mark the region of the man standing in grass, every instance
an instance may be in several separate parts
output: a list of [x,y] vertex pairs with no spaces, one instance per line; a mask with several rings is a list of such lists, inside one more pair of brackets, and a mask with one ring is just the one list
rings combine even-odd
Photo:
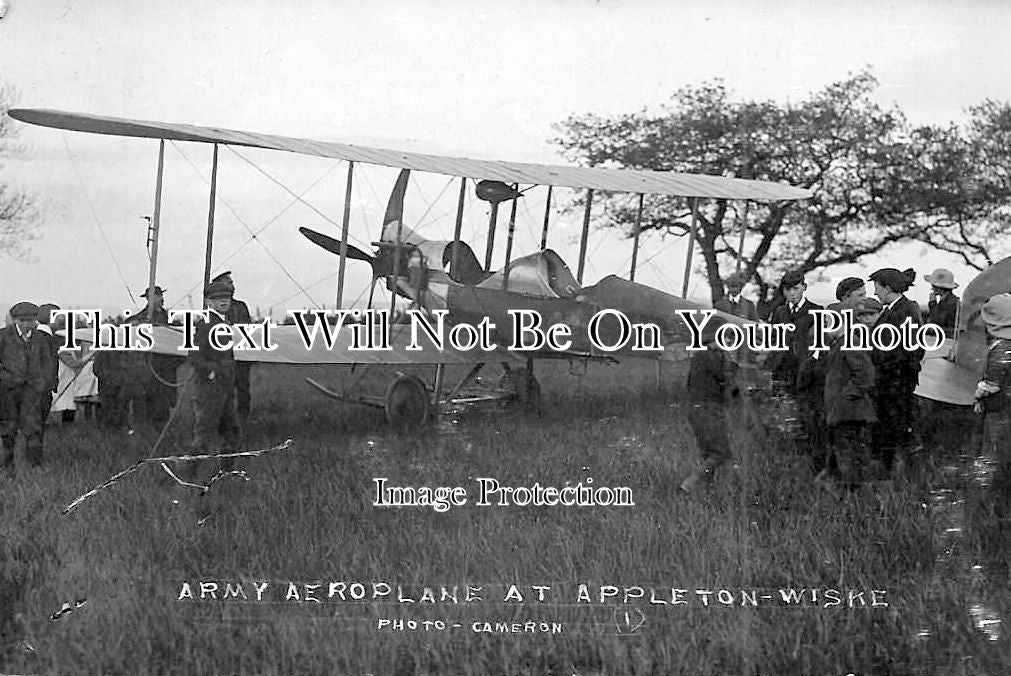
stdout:
[[[251,408],[250,373],[252,363],[247,361],[236,362],[236,375],[235,379],[237,411],[240,418],[244,420],[248,418]],[[248,306],[244,301],[234,298],[235,286],[231,276],[231,271],[227,271],[218,275],[213,279],[211,283],[220,282],[230,287],[232,294],[230,305],[226,317],[230,324],[249,324],[252,320]]]
[[697,442],[703,465],[682,482],[679,489],[684,492],[692,492],[700,486],[711,484],[719,467],[731,458],[725,410],[728,400],[740,398],[740,391],[736,384],[736,366],[726,353],[716,345],[715,337],[718,329],[727,323],[721,316],[714,316],[702,329],[702,342],[706,349],[692,352],[687,383],[689,414],[689,422]]
[[[232,287],[221,281],[215,281],[205,287],[204,300],[209,316],[208,321],[197,323],[195,329],[195,350],[190,353],[189,358],[194,370],[195,396],[195,418],[192,448],[194,453],[208,453],[213,451],[215,438],[220,432],[224,442],[224,450],[233,451],[238,448],[241,432],[237,416],[235,396],[235,361],[232,348],[218,350],[211,343],[211,331],[216,326],[229,323],[226,318],[232,297]],[[230,458],[222,463],[221,469],[230,469],[234,462]],[[193,466],[190,470],[191,479],[197,472]]]
[[14,462],[14,458],[24,452],[24,459],[35,466],[42,463],[43,431],[41,414],[44,397],[50,397],[55,383],[55,361],[49,337],[36,329],[39,307],[29,302],[20,302],[11,309],[12,324],[0,329],[0,412],[2,443],[0,454],[0,467],[10,467]]

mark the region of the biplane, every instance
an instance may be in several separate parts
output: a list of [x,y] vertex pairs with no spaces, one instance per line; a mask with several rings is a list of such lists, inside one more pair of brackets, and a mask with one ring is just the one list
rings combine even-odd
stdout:
[[[449,324],[491,318],[500,331],[510,331],[511,323],[503,318],[510,309],[535,310],[546,323],[563,322],[574,328],[572,345],[564,350],[497,350],[490,354],[429,346],[413,351],[406,349],[410,339],[406,327],[393,327],[391,350],[380,352],[354,351],[344,331],[331,346],[307,345],[288,327],[277,327],[275,351],[236,352],[236,359],[280,363],[396,367],[410,364],[433,366],[432,383],[397,371],[383,396],[370,396],[357,391],[362,374],[351,377],[340,393],[313,380],[308,383],[334,399],[382,407],[393,425],[422,424],[441,404],[475,399],[465,393],[485,363],[502,363],[510,386],[476,398],[516,397],[535,400],[539,389],[532,369],[536,358],[615,361],[616,355],[662,359],[671,351],[600,350],[578,339],[593,315],[602,309],[616,310],[629,320],[655,323],[663,328],[667,347],[684,338],[685,324],[674,321],[675,312],[710,308],[634,281],[644,194],[686,197],[693,207],[682,295],[687,294],[700,199],[778,202],[805,199],[811,194],[806,190],[780,183],[695,174],[546,165],[450,157],[167,122],[144,121],[42,109],[10,109],[9,116],[24,123],[90,133],[160,140],[152,230],[150,286],[156,281],[165,140],[214,144],[204,281],[210,279],[218,145],[230,145],[278,150],[347,161],[346,197],[339,239],[309,228],[300,229],[304,237],[338,257],[337,308],[342,307],[347,259],[366,261],[374,270],[369,305],[377,282],[384,279],[388,290],[422,312],[447,311]],[[629,280],[611,275],[591,286],[582,286],[594,191],[623,192],[640,196]],[[453,238],[448,241],[429,241],[403,223],[403,203],[410,171],[460,177],[460,197]],[[349,245],[350,197],[356,162],[400,169],[374,254]],[[576,274],[546,245],[552,190],[558,187],[587,191]],[[547,207],[539,252],[512,258],[517,201],[532,187],[547,187]],[[464,196],[468,181],[473,182],[477,196],[491,204],[484,266],[462,238]],[[499,206],[511,202],[504,267],[497,271],[490,270]],[[156,327],[154,352],[179,355],[180,337],[172,327]],[[453,364],[470,365],[468,373],[452,388],[445,388],[446,367]],[[602,330],[610,336],[623,328],[602,321]],[[502,344],[511,344],[512,336],[504,335]],[[743,322],[727,314],[727,321]]]

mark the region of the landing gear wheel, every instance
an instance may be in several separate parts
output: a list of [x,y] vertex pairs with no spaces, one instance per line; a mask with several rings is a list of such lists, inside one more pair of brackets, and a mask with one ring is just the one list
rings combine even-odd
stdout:
[[428,421],[430,406],[429,393],[424,384],[417,377],[400,375],[390,384],[385,397],[385,411],[388,422],[399,431],[406,431],[423,425]]

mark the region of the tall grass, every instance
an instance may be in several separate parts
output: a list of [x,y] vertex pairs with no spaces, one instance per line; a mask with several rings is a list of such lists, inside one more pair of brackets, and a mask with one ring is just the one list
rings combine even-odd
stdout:
[[[247,427],[247,445],[259,449],[292,437],[293,449],[242,463],[251,479],[225,478],[204,497],[176,485],[155,467],[145,468],[61,517],[60,510],[74,498],[149,452],[157,431],[114,436],[85,424],[49,427],[45,465],[0,483],[2,668],[41,673],[316,673],[845,674],[1006,673],[1011,662],[1006,632],[995,642],[974,629],[966,609],[967,591],[959,566],[1003,537],[996,516],[957,541],[959,561],[939,550],[930,481],[881,484],[850,493],[815,484],[807,463],[788,440],[761,435],[738,409],[728,415],[737,467],[726,469],[711,491],[685,496],[675,489],[699,459],[679,401],[682,372],[668,369],[666,390],[655,391],[652,364],[630,364],[572,377],[561,364],[538,367],[545,397],[539,412],[488,406],[450,413],[430,429],[410,436],[389,433],[379,412],[340,405],[311,393],[301,377],[334,378],[325,369],[261,367],[254,371],[254,422]],[[474,507],[477,476],[495,477],[504,485],[562,485],[592,477],[596,485],[631,487],[635,507]],[[425,586],[482,587],[480,603],[284,602],[288,581],[301,585],[334,581],[399,583],[416,601]],[[887,607],[740,605],[741,590],[777,595],[780,588],[886,590]],[[465,486],[472,502],[440,514],[429,508],[373,508],[373,476],[398,485]],[[688,589],[687,605],[576,603],[581,582],[595,594],[604,585]],[[263,602],[176,600],[185,581],[199,593],[199,581],[242,583],[249,596],[256,581],[271,582]],[[474,633],[469,623],[531,619],[563,622],[561,635]],[[379,618],[439,619],[464,625],[450,631],[377,631]],[[188,422],[182,417],[163,443],[162,452],[186,448]],[[701,605],[696,589],[733,591],[738,603]],[[987,586],[988,603],[1006,616],[1008,589]],[[642,613],[642,626],[622,629],[624,606]],[[88,604],[52,621],[61,604],[84,598]],[[521,586],[524,603],[502,602],[510,584]],[[546,602],[537,602],[530,585],[551,585]]]

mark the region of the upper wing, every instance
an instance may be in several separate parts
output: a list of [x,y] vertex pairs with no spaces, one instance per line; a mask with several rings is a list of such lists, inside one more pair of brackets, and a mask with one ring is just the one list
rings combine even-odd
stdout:
[[450,157],[224,129],[185,124],[127,119],[43,109],[12,109],[7,112],[14,119],[35,125],[100,134],[235,145],[273,149],[431,173],[485,180],[635,193],[663,194],[690,197],[774,201],[810,198],[810,191],[779,183],[696,174],[608,169],[535,164]]

